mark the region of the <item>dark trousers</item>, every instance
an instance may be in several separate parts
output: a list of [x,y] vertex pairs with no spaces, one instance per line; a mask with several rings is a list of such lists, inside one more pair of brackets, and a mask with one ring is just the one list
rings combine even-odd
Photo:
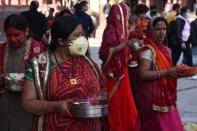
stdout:
[[183,52],[183,56],[185,60],[185,63],[183,63],[189,66],[192,66],[192,52],[190,44],[187,43],[186,45],[186,49],[182,49],[180,45],[179,45],[172,47],[172,60],[175,67],[179,59],[182,52]]

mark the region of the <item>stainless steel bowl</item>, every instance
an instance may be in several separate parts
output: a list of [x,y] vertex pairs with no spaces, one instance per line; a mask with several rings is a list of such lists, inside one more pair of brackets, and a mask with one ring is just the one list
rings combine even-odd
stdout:
[[72,113],[75,117],[80,118],[98,118],[107,116],[108,112],[108,106],[107,104],[97,105],[91,105],[89,101],[80,101],[78,102],[73,102],[72,107],[71,106]]
[[4,75],[5,83],[7,83],[6,86],[7,89],[11,91],[22,91],[22,87],[23,88],[20,83],[21,82],[24,80],[24,73],[7,73]]

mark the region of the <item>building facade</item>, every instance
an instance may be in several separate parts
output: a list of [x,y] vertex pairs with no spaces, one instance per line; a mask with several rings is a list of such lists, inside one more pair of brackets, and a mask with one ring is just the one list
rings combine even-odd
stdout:
[[[29,5],[31,1],[32,0],[0,0],[0,37],[0,41],[2,40],[1,37],[2,38],[1,36],[4,36],[3,25],[5,18],[10,14],[15,13],[19,13],[21,12],[29,9]],[[51,7],[55,8],[56,13],[57,12],[64,8],[68,8],[72,10],[74,5],[75,4],[80,0],[37,0],[39,3],[39,8],[38,10],[47,16],[49,8]],[[102,17],[103,15],[102,9],[107,0],[87,0],[89,4],[89,14],[90,14],[94,17],[97,24],[99,24],[100,16]],[[113,0],[112,3],[114,2]]]
[[164,10],[165,5],[166,3],[170,3],[175,4],[173,3],[178,3],[182,6],[187,6],[191,9],[189,10],[193,10],[193,4],[197,1],[195,0],[139,0],[140,3],[144,3],[148,5],[150,5],[154,3],[155,4],[159,7],[160,10]]

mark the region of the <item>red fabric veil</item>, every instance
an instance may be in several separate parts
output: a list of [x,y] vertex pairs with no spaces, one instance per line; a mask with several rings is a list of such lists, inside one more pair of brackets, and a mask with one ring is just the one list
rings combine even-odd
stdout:
[[[103,65],[105,63],[109,53],[109,49],[112,47],[116,46],[123,43],[123,42],[127,41],[128,34],[127,25],[127,8],[126,4],[122,3],[118,4],[113,5],[110,11],[107,23],[107,26],[104,31],[101,46],[99,51],[99,55],[100,59],[103,61]],[[118,53],[114,54],[112,58],[105,68],[105,72],[110,73],[108,72],[113,72],[116,79],[122,76],[123,72],[122,70],[125,65],[127,65],[127,58],[128,58],[126,48]]]

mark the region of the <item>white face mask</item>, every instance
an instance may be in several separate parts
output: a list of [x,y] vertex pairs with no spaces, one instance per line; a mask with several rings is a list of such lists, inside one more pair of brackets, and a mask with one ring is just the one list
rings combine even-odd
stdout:
[[71,55],[75,56],[80,55],[84,56],[86,54],[88,47],[88,40],[83,36],[80,37],[74,40],[69,43],[70,44],[69,48],[70,52]]

